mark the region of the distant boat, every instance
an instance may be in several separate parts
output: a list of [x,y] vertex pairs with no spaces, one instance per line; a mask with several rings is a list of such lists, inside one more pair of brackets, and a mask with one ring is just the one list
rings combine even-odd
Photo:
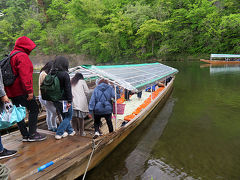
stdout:
[[[112,120],[115,132],[109,133],[104,119],[101,129],[103,135],[93,140],[94,129],[93,128],[93,120],[85,120],[85,128],[86,136],[82,136],[78,135],[66,137],[60,140],[54,138],[55,133],[39,128],[38,132],[48,135],[45,141],[36,143],[32,142],[21,142],[21,136],[19,131],[14,132],[9,135],[2,136],[4,146],[8,149],[14,149],[18,150],[18,155],[13,158],[5,159],[0,160],[0,164],[5,164],[11,171],[9,175],[9,179],[74,179],[82,175],[84,180],[86,172],[95,167],[115,149],[148,115],[156,107],[164,104],[172,92],[175,75],[179,70],[159,63],[151,63],[147,64],[116,65],[108,66],[80,66],[69,70],[70,74],[78,71],[83,72],[90,82],[94,80],[96,76],[109,80],[114,85],[116,93],[116,85],[135,93],[131,97],[129,102],[122,97],[116,101],[115,108],[116,110]],[[142,96],[139,100],[136,93],[142,91]]]
[[199,60],[206,63],[215,64],[240,64],[240,54],[211,54],[210,59],[210,60],[201,59]]

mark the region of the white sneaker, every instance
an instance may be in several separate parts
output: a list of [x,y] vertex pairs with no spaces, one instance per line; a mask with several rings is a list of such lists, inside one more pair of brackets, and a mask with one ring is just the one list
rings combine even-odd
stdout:
[[73,136],[77,133],[74,131],[68,135]]
[[63,137],[60,135],[55,135],[55,139],[59,140],[60,139]]
[[82,134],[79,135],[83,136],[86,136],[86,132],[84,130]]
[[63,138],[68,136],[69,134],[66,132],[64,132],[62,136]]

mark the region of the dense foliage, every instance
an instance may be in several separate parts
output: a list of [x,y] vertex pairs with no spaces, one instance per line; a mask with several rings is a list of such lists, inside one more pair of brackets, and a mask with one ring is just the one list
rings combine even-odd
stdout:
[[172,55],[184,54],[215,53],[240,53],[240,0],[129,0],[1,0],[0,5],[1,9],[0,18],[0,41],[1,51],[9,51],[13,46],[16,39],[20,36],[25,35],[32,39],[37,44],[40,51],[45,54],[70,53],[85,54],[95,58],[97,62],[122,61],[131,58],[140,59],[157,58]]

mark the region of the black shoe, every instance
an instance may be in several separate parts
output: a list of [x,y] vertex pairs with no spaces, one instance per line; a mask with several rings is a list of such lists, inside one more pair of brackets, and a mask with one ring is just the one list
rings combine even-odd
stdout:
[[3,152],[0,153],[0,159],[1,159],[13,156],[18,152],[14,150],[8,150],[4,148]]
[[100,134],[97,130],[94,134],[93,139],[95,139],[99,137],[100,135]]
[[121,125],[121,127],[125,126],[128,122],[127,121],[123,121]]
[[86,120],[90,119],[88,115],[83,119]]
[[46,139],[46,136],[38,133],[37,132],[31,136],[29,136],[28,140],[29,142],[42,141]]
[[23,142],[28,142],[28,138],[30,137],[27,136],[23,136],[22,141]]

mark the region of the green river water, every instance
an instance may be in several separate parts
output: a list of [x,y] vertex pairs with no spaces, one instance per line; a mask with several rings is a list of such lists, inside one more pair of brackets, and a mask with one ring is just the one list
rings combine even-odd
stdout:
[[91,171],[87,173],[86,180],[101,180],[112,179],[119,180],[126,179],[132,180],[136,179],[157,180],[199,179],[208,180],[223,179],[236,180],[240,179],[240,113],[239,109],[240,101],[240,66],[220,66],[202,67],[205,63],[197,62],[162,62],[165,64],[173,67],[179,70],[174,83],[174,89],[169,99],[163,107],[157,107],[134,132],[129,135],[104,161]]

